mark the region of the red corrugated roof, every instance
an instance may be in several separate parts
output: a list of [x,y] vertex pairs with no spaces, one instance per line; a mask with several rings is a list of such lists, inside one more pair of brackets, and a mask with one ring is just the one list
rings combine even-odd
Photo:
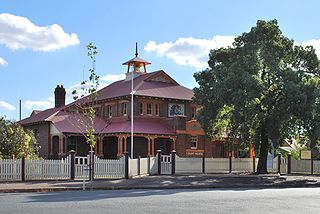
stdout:
[[[133,130],[134,133],[148,134],[169,135],[175,135],[174,131],[164,124],[159,120],[151,119],[146,119],[136,118],[138,119],[134,119]],[[119,122],[111,122],[101,133],[105,134],[120,133],[131,133],[131,121],[121,121]]]
[[28,124],[40,122],[44,122],[49,120],[46,120],[51,116],[57,113],[61,108],[52,108],[45,110],[32,115],[31,116],[20,121],[19,120],[19,124],[23,125]]
[[[146,74],[142,74],[134,78],[134,87],[135,95],[175,99],[188,100],[188,101],[192,100],[193,94],[192,90],[179,85],[168,75],[163,70],[158,71]],[[72,113],[68,113],[62,110],[64,107],[53,108],[42,111],[18,122],[22,125],[40,122],[51,121],[58,126],[58,129],[63,132],[75,132],[78,127],[71,127],[75,119]],[[102,100],[124,96],[130,95],[131,89],[131,81],[130,80],[123,80],[115,82],[102,89],[98,93],[98,100]],[[143,122],[137,121],[136,133],[156,133],[160,134],[163,132],[164,134],[173,133],[169,130],[165,129],[161,124],[151,123],[148,121]],[[113,132],[117,129],[112,127],[118,128],[128,133],[127,127],[129,122],[122,122],[121,124],[115,123],[108,129],[106,133]],[[98,117],[97,122],[97,126],[96,130],[102,130],[106,124],[104,120]],[[153,78],[161,75],[170,81],[169,82],[154,81]],[[145,124],[151,125],[156,128],[145,126]],[[65,107],[72,106],[75,103],[72,103]]]
[[[85,126],[81,125],[82,123],[86,121],[86,118],[81,114],[72,113],[70,112],[60,111],[60,112],[50,118],[53,124],[60,132],[65,133],[82,133],[86,132],[86,130]],[[95,118],[94,123],[95,133],[99,133],[103,130],[104,130],[107,125],[107,124],[102,118],[96,117]]]
[[[161,72],[165,75],[168,75],[164,71],[160,70],[162,71],[158,71],[146,74],[142,74],[134,78],[134,87],[135,95],[142,96],[147,96],[164,98],[175,99],[188,100],[188,101],[192,100],[193,94],[192,90],[174,83],[159,82],[155,81],[150,81],[151,77]],[[123,80],[115,82],[106,87],[102,89],[98,92],[98,100],[108,99],[123,96],[130,95],[131,91],[131,83],[130,79],[128,80]],[[170,78],[172,77],[167,76]]]

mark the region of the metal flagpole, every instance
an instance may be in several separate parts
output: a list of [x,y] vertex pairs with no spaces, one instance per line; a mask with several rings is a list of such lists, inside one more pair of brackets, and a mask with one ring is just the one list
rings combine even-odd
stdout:
[[133,147],[133,82],[134,70],[131,74],[131,157],[133,160],[133,150],[134,152]]

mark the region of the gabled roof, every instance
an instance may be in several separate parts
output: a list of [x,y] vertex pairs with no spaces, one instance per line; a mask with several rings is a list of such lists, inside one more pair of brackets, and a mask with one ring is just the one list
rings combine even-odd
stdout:
[[52,116],[58,112],[62,108],[51,108],[46,110],[36,113],[38,114],[31,114],[31,116],[20,121],[19,120],[19,124],[23,125],[28,124],[50,121],[50,120],[47,119]]
[[[134,78],[134,87],[135,95],[140,96],[174,99],[191,101],[193,96],[193,91],[185,87],[181,86],[165,72],[162,70],[150,73],[142,74]],[[29,117],[18,122],[22,125],[37,123],[49,121],[60,124],[57,118],[61,118],[62,115],[69,118],[72,118],[71,113],[68,113],[62,110],[75,104],[75,102],[79,102],[79,100],[66,106],[57,108],[51,108],[40,112],[36,111]],[[131,91],[131,79],[127,80],[123,80],[115,82],[107,86],[99,91],[97,100],[102,100],[125,96],[130,95]],[[103,126],[102,121],[97,121],[98,125],[97,130]],[[61,123],[61,127],[65,127],[68,121],[65,121],[65,123]],[[61,128],[61,130],[65,130],[65,128]]]
[[[191,101],[193,96],[193,91],[185,87],[181,86],[167,74],[162,70],[154,72],[140,75],[134,78],[134,87],[135,95],[142,96],[146,96],[163,98],[176,99],[186,100]],[[130,79],[126,80],[123,80],[115,82],[106,87],[102,89],[98,92],[98,100],[101,100],[113,98],[130,95],[131,91],[131,83]]]

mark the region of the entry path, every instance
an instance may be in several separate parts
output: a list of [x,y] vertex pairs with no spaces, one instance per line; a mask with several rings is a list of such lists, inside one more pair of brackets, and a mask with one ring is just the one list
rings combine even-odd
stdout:
[[109,190],[79,191],[59,192],[37,193],[0,193],[0,213],[42,213],[46,214],[75,213],[79,214],[92,213],[163,213],[230,213],[301,213],[316,214],[320,213],[320,188],[292,188],[288,189],[271,189],[249,190],[242,189],[232,190],[193,189],[185,190],[181,189],[177,190],[170,189],[154,190]]

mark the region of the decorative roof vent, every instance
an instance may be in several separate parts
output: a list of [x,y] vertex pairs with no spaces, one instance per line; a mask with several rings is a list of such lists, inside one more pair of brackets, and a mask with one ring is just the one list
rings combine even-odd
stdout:
[[[147,72],[147,68],[146,70],[147,65],[151,64],[151,63],[144,60],[138,57],[138,47],[136,42],[136,47],[135,58],[132,59],[123,63],[122,65],[127,65],[128,67],[126,75],[127,79],[133,74],[134,76],[135,77],[141,74],[146,74]],[[143,67],[143,71],[142,69]]]

